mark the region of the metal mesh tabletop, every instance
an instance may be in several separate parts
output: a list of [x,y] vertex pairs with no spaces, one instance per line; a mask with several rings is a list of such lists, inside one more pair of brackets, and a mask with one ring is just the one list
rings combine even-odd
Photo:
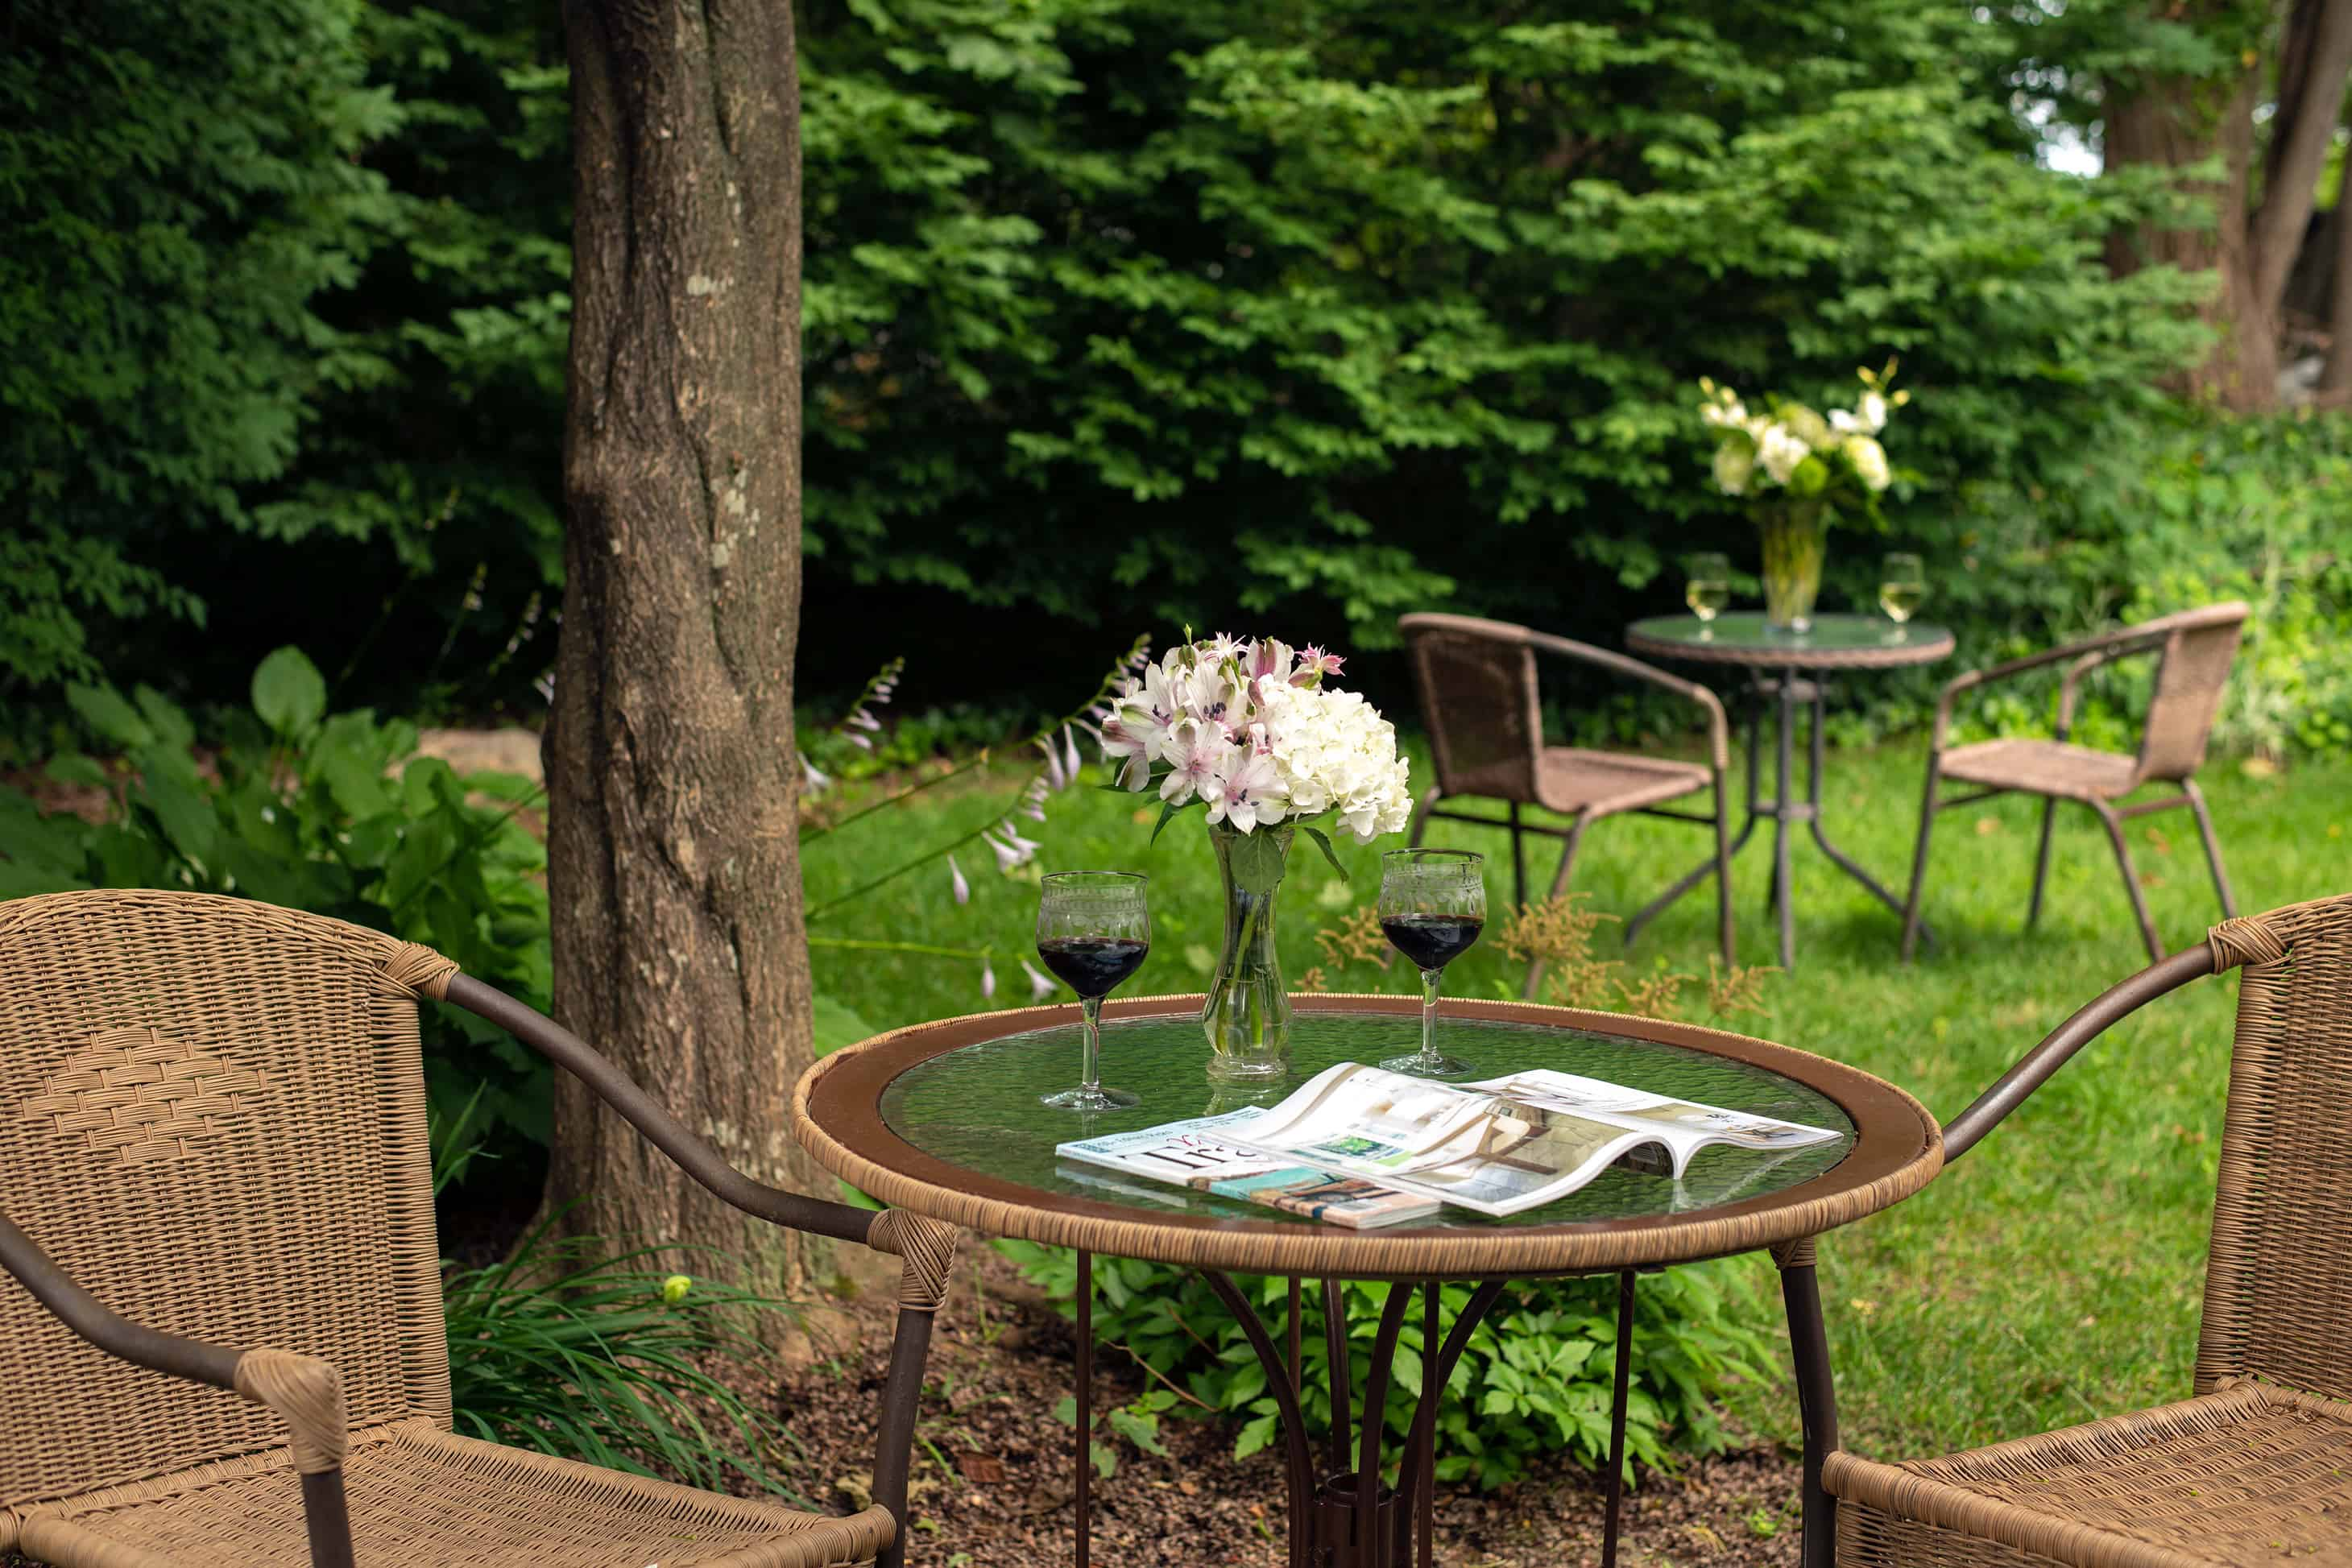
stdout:
[[[1056,1144],[1274,1102],[1314,1072],[1340,1061],[1373,1062],[1419,1047],[1419,1019],[1407,1016],[1338,1012],[1299,1014],[1291,1037],[1295,1072],[1282,1090],[1233,1097],[1204,1083],[1201,1027],[1189,1016],[1169,1015],[1109,1021],[1103,1034],[1104,1082],[1140,1095],[1137,1108],[1089,1115],[1047,1110],[1038,1097],[1073,1082],[1080,1050],[1076,1025],[1055,1024],[958,1048],[916,1064],[892,1081],[880,1098],[883,1121],[908,1144],[959,1166],[1042,1190],[1169,1210],[1318,1228],[1320,1222],[1055,1157]],[[1438,1049],[1470,1062],[1479,1078],[1545,1067],[1614,1082],[1659,1094],[1834,1130],[1845,1134],[1837,1143],[1775,1153],[1717,1145],[1697,1155],[1682,1181],[1612,1165],[1590,1185],[1563,1199],[1499,1220],[1450,1207],[1423,1226],[1524,1226],[1683,1212],[1794,1186],[1836,1166],[1852,1145],[1853,1121],[1827,1096],[1767,1069],[1675,1045],[1503,1019],[1441,1016]]]
[[1897,638],[1894,625],[1884,618],[1849,613],[1816,615],[1806,632],[1795,633],[1771,628],[1761,612],[1736,612],[1720,615],[1709,625],[1690,615],[1657,617],[1636,622],[1626,630],[1627,647],[1648,656],[1759,668],[1843,669],[1891,668],[1934,663],[1951,655],[1955,645],[1951,632],[1941,625],[1911,622]]
[[1432,1218],[1360,1231],[1065,1162],[1053,1153],[1059,1143],[1270,1102],[1338,1061],[1376,1061],[1418,1045],[1418,998],[1296,996],[1290,1080],[1258,1098],[1225,1100],[1206,1082],[1198,996],[1117,1000],[1105,1009],[1104,1082],[1140,1095],[1135,1109],[1085,1115],[1042,1106],[1037,1096],[1074,1082],[1080,1063],[1076,1007],[1043,1008],[940,1020],[874,1038],[820,1060],[794,1089],[793,1132],[824,1166],[880,1201],[991,1234],[1209,1269],[1367,1278],[1564,1273],[1688,1260],[1801,1239],[1884,1207],[1917,1189],[1940,1167],[1940,1131],[1909,1094],[1854,1069],[1774,1043],[1695,1026],[1516,1003],[1467,999],[1444,1003],[1440,1045],[1488,1076],[1548,1066],[1695,1102],[1833,1129],[1840,1141],[1774,1156],[1720,1145],[1697,1155],[1683,1180],[1613,1167],[1573,1196],[1499,1221],[1450,1207]]

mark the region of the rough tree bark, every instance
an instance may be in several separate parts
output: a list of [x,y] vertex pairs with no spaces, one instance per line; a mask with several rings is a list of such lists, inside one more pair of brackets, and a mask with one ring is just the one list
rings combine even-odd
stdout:
[[[2219,269],[2219,287],[2207,311],[2219,334],[2212,356],[2192,377],[2192,385],[2239,409],[2266,408],[2276,402],[2283,304],[2288,278],[2310,219],[2315,188],[2352,68],[2352,0],[2293,0],[2279,30],[2278,69],[2257,201],[2253,181],[2254,116],[2264,76],[2259,59],[2228,79],[2158,78],[2119,89],[2106,117],[2105,150],[2110,170],[2147,163],[2179,170],[2218,154],[2224,172],[2219,185],[2181,177],[2182,191],[2212,198],[2216,222],[2212,231],[2147,229],[2110,243],[2110,266],[2120,274],[2142,265],[2168,262],[2192,270]],[[2209,4],[2191,9],[2215,13],[2229,7]],[[2184,8],[2173,3],[2165,14],[2180,17]]]
[[[751,1175],[813,1191],[816,1176],[787,1133],[788,1092],[811,1056],[809,976],[801,909],[792,686],[800,589],[800,171],[794,41],[789,0],[567,0],[576,203],[565,465],[567,584],[546,759],[556,1012]],[[574,1232],[630,1233],[649,1242],[717,1245],[751,1261],[756,1283],[796,1282],[804,1259],[790,1239],[713,1201],[578,1085],[560,1074],[549,1195]]]

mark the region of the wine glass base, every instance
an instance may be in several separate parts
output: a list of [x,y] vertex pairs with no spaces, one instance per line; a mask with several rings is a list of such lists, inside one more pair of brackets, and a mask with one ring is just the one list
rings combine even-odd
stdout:
[[1384,1070],[1400,1073],[1435,1079],[1453,1079],[1469,1077],[1475,1070],[1465,1061],[1440,1053],[1431,1057],[1417,1052],[1384,1060],[1378,1064]]
[[1080,1086],[1040,1096],[1041,1103],[1050,1107],[1087,1112],[1098,1112],[1131,1108],[1139,1103],[1139,1096],[1132,1092],[1110,1088]]

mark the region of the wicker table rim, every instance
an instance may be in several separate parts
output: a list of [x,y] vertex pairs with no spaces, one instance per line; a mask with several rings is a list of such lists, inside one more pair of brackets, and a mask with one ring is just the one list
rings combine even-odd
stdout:
[[[1800,1241],[1897,1203],[1933,1178],[1943,1163],[1940,1127],[1923,1105],[1901,1089],[1843,1064],[1782,1045],[1697,1026],[1528,1004],[1466,999],[1444,1004],[1458,1014],[1538,1022],[1708,1051],[1712,1041],[1741,1048],[1722,1053],[1780,1072],[1781,1061],[1806,1071],[1781,1073],[1835,1100],[1855,1122],[1855,1142],[1842,1163],[1811,1180],[1773,1193],[1694,1213],[1505,1228],[1412,1229],[1366,1233],[1263,1221],[1167,1216],[979,1177],[904,1142],[874,1113],[866,1133],[887,1141],[888,1164],[835,1136],[815,1104],[847,1070],[931,1034],[942,1037],[935,1051],[905,1057],[898,1071],[965,1043],[971,1024],[985,1023],[992,1039],[1076,1015],[1069,1005],[1010,1010],[910,1026],[841,1050],[814,1064],[795,1086],[792,1106],[793,1133],[822,1166],[879,1201],[992,1235],[1196,1268],[1261,1274],[1378,1280],[1572,1274],[1685,1262]],[[1297,997],[1299,1006],[1318,1010],[1418,1011],[1417,998],[1316,993]],[[1132,998],[1106,1009],[1111,1017],[1165,1014],[1200,1006],[1196,997]],[[973,1187],[1036,1196],[1037,1202],[989,1195]],[[872,1085],[871,1107],[895,1071]]]

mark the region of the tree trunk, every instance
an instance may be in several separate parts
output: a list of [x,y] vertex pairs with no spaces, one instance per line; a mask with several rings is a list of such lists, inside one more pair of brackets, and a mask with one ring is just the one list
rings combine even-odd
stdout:
[[2263,73],[2253,64],[2231,79],[2162,78],[2118,93],[2106,120],[2106,163],[2110,169],[2147,162],[2179,169],[2219,153],[2225,172],[2220,184],[2181,179],[2183,193],[2212,198],[2216,220],[2213,231],[2165,230],[2117,236],[2110,245],[2110,266],[2120,274],[2154,261],[2219,271],[2219,286],[2206,314],[2219,333],[2213,355],[2192,377],[2192,385],[2242,411],[2268,407],[2276,402],[2285,288],[2312,211],[2314,191],[2352,68],[2352,0],[2294,0],[2279,37],[2278,68],[2259,204],[2251,203],[2253,119]]
[[[551,802],[550,871],[556,1014],[755,1177],[813,1191],[816,1177],[786,1127],[790,1087],[811,1059],[810,983],[802,916],[792,690],[800,586],[800,173],[794,41],[789,0],[567,0],[576,205],[565,463],[567,587],[545,760]],[[805,1260],[792,1239],[712,1200],[577,1083],[559,1073],[549,1195],[572,1232],[628,1233],[643,1243],[714,1245],[746,1260],[748,1282],[795,1284]]]
[[2334,253],[2327,308],[2327,320],[2331,340],[2319,389],[2328,402],[2342,405],[2352,392],[2352,206],[2346,205],[2346,197],[2352,194],[2352,183],[2339,187],[2333,225]]

